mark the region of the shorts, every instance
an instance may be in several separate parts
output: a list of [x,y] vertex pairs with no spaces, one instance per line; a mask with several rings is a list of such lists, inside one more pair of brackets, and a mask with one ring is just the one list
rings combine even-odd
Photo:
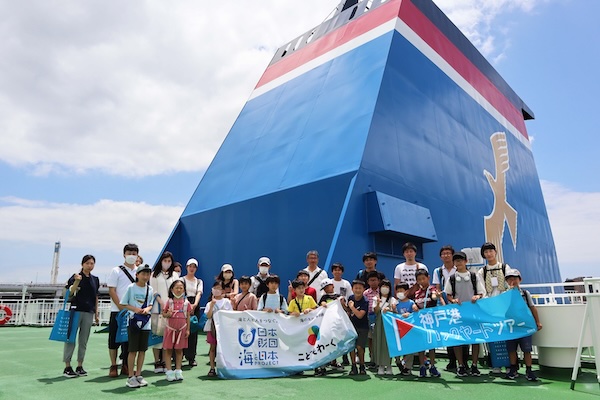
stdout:
[[532,336],[528,336],[522,338],[510,340],[506,341],[506,345],[508,353],[517,351],[517,346],[519,346],[522,352],[526,353],[530,353],[532,350]]
[[122,351],[126,353],[128,352],[127,347],[127,342],[123,343],[116,343],[116,337],[118,329],[117,318],[118,312],[114,311],[111,311],[108,328],[109,328],[108,343],[108,348],[114,350],[115,350],[122,346]]
[[356,347],[366,348],[368,340],[369,329],[363,328],[359,328],[357,329],[356,329],[358,336],[356,340]]
[[207,332],[206,331],[207,336],[207,340],[206,338],[207,343],[212,344],[210,345],[215,345],[217,344],[217,340],[216,338],[211,331]]
[[149,330],[141,330],[128,326],[128,342],[129,352],[145,352],[148,348],[148,340],[150,332]]

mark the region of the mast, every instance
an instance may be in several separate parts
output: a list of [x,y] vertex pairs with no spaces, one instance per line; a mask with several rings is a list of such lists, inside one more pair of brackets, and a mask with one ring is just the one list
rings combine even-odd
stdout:
[[60,241],[55,242],[53,260],[51,274],[51,283],[56,285],[57,281],[59,266],[59,262],[60,248],[61,246]]

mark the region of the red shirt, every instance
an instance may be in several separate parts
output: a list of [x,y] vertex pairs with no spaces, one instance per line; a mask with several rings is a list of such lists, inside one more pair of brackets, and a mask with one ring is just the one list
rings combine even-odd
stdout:
[[[305,292],[305,294],[311,296],[317,303],[317,293],[315,289],[311,287],[306,287]],[[295,291],[293,291],[291,297],[293,300],[296,296],[296,295]]]

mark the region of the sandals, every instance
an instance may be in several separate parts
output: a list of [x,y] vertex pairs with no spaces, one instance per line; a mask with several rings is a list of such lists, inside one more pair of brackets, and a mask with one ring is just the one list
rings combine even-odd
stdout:
[[215,377],[217,376],[216,372],[214,368],[211,368],[208,373],[207,376],[211,377]]

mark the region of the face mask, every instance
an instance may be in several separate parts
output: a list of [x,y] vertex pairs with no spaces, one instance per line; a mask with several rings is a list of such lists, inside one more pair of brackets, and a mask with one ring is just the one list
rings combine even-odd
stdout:
[[169,270],[172,264],[170,261],[163,261],[162,264],[162,270],[165,271]]
[[228,280],[232,278],[233,274],[229,272],[225,273],[223,273],[223,277]]
[[390,290],[389,288],[384,286],[385,287],[381,287],[380,291],[382,295],[387,296],[389,294]]
[[222,291],[219,289],[217,289],[213,288],[211,292],[212,292],[213,297],[219,297],[221,295]]
[[182,298],[184,294],[183,293],[179,295],[176,295],[174,292],[173,294],[174,298],[178,299]]
[[259,269],[260,274],[265,275],[268,273],[269,269],[269,267],[265,266],[260,266]]
[[400,300],[404,300],[405,298],[405,293],[403,292],[398,292],[397,294],[397,298]]
[[130,265],[135,265],[136,259],[137,261],[137,255],[129,255],[125,256],[125,262]]

